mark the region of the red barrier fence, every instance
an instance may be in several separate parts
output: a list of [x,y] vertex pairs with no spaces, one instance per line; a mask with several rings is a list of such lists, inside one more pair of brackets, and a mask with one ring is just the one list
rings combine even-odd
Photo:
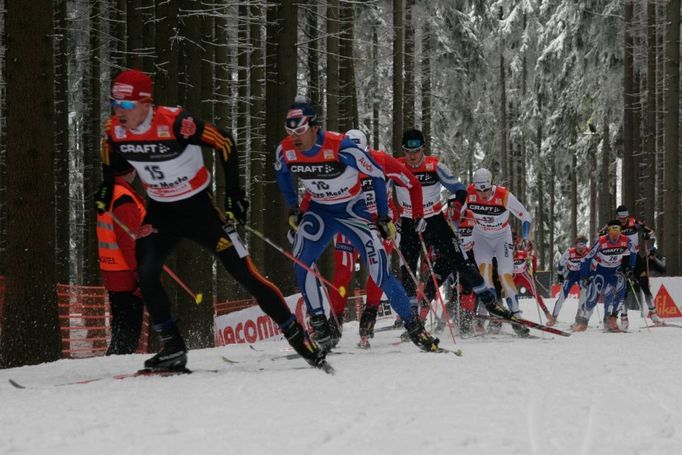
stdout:
[[[78,358],[104,355],[111,338],[111,314],[107,291],[102,287],[57,284],[57,292],[61,337],[62,343],[61,350],[63,358]],[[145,353],[148,347],[149,319],[147,313],[145,312],[140,343],[136,352]]]

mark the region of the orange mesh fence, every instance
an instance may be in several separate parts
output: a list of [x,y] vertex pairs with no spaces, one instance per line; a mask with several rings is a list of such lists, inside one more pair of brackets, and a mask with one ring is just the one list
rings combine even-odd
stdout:
[[[57,284],[57,292],[61,337],[61,350],[63,358],[78,358],[104,355],[111,338],[111,314],[108,294],[104,288],[99,286],[86,286]],[[136,353],[147,353],[149,333],[149,317],[145,310],[140,342]]]

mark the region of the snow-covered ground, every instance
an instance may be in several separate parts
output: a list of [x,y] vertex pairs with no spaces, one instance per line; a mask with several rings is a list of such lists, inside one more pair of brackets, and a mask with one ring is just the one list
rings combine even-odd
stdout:
[[[346,354],[328,356],[338,374],[331,376],[307,367],[302,360],[270,359],[287,354],[285,341],[259,343],[254,350],[238,345],[190,352],[190,368],[220,370],[173,377],[115,380],[111,376],[140,369],[145,355],[63,361],[0,371],[0,454],[362,454],[600,454],[677,455],[682,453],[682,330],[674,328],[641,329],[645,321],[631,311],[630,334],[603,333],[594,316],[589,331],[564,338],[533,331],[540,339],[519,339],[505,326],[503,335],[459,340],[456,345],[464,350],[464,356],[420,353],[411,343],[395,344],[399,331],[377,332],[370,351],[357,351],[357,322],[347,323],[339,349]],[[575,310],[575,301],[567,301],[562,312],[560,328],[567,328]],[[521,302],[527,318],[538,320],[534,302],[527,300]],[[59,385],[100,376],[106,378],[89,384]],[[447,332],[441,336],[443,347],[454,346]],[[11,378],[29,388],[18,390],[7,382]],[[225,364],[222,355],[240,363]]]

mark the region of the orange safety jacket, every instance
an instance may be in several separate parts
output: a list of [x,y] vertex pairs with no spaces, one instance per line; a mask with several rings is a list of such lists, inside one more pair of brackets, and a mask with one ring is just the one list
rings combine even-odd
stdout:
[[[97,215],[97,231],[99,250],[99,262],[101,271],[122,271],[131,270],[130,266],[127,262],[118,244],[115,231],[114,221],[109,211],[105,213]],[[143,199],[133,190],[126,185],[120,184],[117,182],[114,187],[111,207],[115,207],[118,199],[124,196],[130,196],[136,205],[140,215],[140,219],[143,219],[146,213]]]

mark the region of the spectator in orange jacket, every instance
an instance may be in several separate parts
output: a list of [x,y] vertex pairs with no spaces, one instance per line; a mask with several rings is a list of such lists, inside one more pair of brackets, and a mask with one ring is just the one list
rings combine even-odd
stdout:
[[135,169],[125,174],[115,177],[112,201],[108,211],[97,215],[97,230],[99,249],[99,262],[104,285],[109,295],[112,317],[111,324],[112,338],[105,355],[130,354],[135,351],[139,343],[144,307],[138,284],[136,269],[135,238],[129,233],[135,233],[139,230],[146,212],[143,199],[131,185],[136,176]]

